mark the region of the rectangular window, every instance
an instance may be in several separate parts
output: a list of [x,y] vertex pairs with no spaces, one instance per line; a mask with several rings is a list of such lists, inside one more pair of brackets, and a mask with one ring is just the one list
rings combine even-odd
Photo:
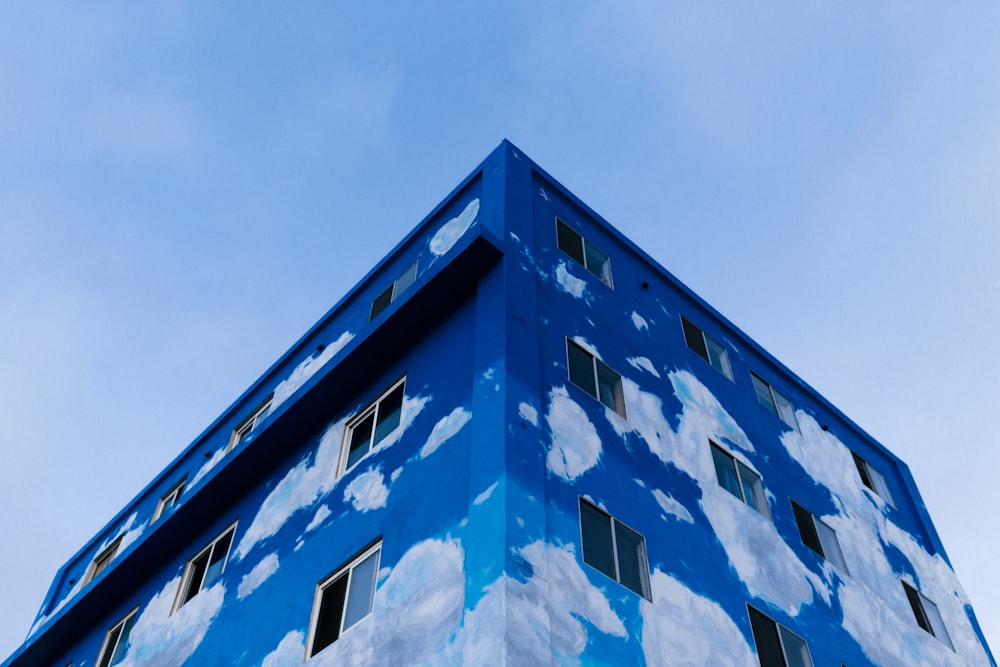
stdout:
[[98,659],[95,663],[97,667],[111,667],[121,662],[124,657],[127,647],[130,633],[137,619],[137,608],[131,611],[127,616],[113,626],[106,634]]
[[937,605],[917,590],[903,581],[902,584],[917,622],[920,627],[940,640],[950,648],[954,648],[939,611]]
[[396,383],[350,422],[345,430],[345,441],[342,454],[341,473],[350,469],[362,458],[376,447],[382,440],[399,426],[404,395],[405,377]]
[[348,563],[318,585],[313,608],[308,657],[312,657],[338,639],[342,634],[372,611],[380,555],[381,541],[356,556]]
[[196,596],[200,591],[206,589],[216,582],[223,572],[227,561],[236,526],[235,522],[191,559],[187,564],[180,588],[175,610],[181,607]]
[[372,305],[370,313],[370,321],[373,320],[415,282],[417,270],[417,262],[414,262],[390,285],[374,299]]
[[837,567],[847,575],[849,572],[835,531],[824,522],[794,501],[790,500],[798,526],[801,538],[804,544]]
[[626,418],[621,376],[602,361],[573,341],[567,339],[567,351],[569,380],[605,405],[622,416]]
[[650,599],[647,556],[644,537],[590,503],[580,498],[580,513],[583,561],[646,599]]
[[863,484],[869,489],[885,500],[888,504],[894,506],[893,498],[889,490],[884,477],[879,471],[855,453],[852,451],[852,455]]
[[757,375],[751,371],[751,377],[759,403],[795,430],[799,429],[793,406],[790,401]]
[[177,483],[165,494],[159,500],[155,511],[152,518],[154,522],[166,512],[176,505],[183,490],[186,479],[186,477]]
[[748,604],[748,611],[758,656],[761,667],[813,667],[813,663],[805,640],[793,633],[787,628],[768,617]]
[[717,445],[710,442],[713,459],[719,484],[733,495],[756,510],[768,519],[771,517],[761,478],[758,474]]
[[260,405],[245,419],[235,428],[231,436],[227,451],[230,450],[243,440],[259,425],[268,414],[271,404],[272,397],[269,397]]
[[106,547],[97,554],[89,567],[84,580],[84,584],[93,579],[105,569],[106,569],[116,555],[123,537],[118,536]]
[[556,218],[558,247],[607,285],[613,288],[611,274],[609,257],[601,251],[562,221]]
[[731,380],[734,380],[727,349],[681,315],[682,326],[687,346]]

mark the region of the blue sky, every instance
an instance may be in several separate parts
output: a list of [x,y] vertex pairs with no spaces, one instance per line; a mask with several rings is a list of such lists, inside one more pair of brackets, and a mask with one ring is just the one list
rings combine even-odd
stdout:
[[989,641],[1000,643],[1000,576],[996,574],[994,506],[1000,503],[1000,439],[989,425],[1000,410],[1000,109],[1000,6],[987,3],[780,6],[677,3],[440,3],[415,7],[381,3],[301,3],[278,7],[176,2],[165,6],[11,3],[0,6],[0,393],[0,524],[4,603],[0,609],[0,654],[6,656],[23,638],[56,570],[361,277],[505,136],[909,464]]

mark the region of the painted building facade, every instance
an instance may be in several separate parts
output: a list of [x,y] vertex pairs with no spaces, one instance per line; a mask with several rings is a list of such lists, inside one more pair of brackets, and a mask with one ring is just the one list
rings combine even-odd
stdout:
[[3,666],[372,665],[647,665],[986,666],[995,662],[905,465],[506,141],[57,574],[26,642]]

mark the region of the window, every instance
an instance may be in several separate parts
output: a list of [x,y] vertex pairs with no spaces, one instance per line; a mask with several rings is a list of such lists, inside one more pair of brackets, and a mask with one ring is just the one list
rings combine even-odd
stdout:
[[785,627],[771,619],[753,607],[748,605],[748,611],[757,652],[761,667],[812,667],[813,663],[805,640],[793,633]]
[[235,530],[236,524],[234,523],[189,561],[186,567],[179,592],[179,596],[175,609],[178,609],[197,595],[200,591],[209,587],[216,582],[224,570]]
[[866,461],[852,451],[853,458],[862,481],[864,485],[886,501],[889,504],[894,506],[894,502],[883,475]]
[[417,269],[417,262],[414,262],[388,287],[373,300],[370,316],[370,321],[373,320],[415,282]]
[[795,430],[799,429],[793,406],[790,401],[757,375],[751,371],[751,377],[759,403]]
[[599,359],[579,345],[567,338],[567,349],[569,380],[608,407],[624,417],[626,416],[622,387],[621,376]]
[[85,576],[84,583],[88,582],[93,579],[107,567],[116,555],[123,536],[118,536],[106,547],[97,554],[91,564]]
[[272,397],[269,397],[260,405],[245,419],[235,428],[231,437],[228,449],[231,449],[241,442],[261,423],[268,413],[271,405]]
[[124,657],[127,647],[130,633],[137,619],[137,608],[131,611],[127,616],[113,626],[106,635],[98,658],[95,664],[99,667],[110,667],[121,662]]
[[714,443],[710,443],[713,458],[719,484],[733,495],[755,509],[764,516],[770,519],[770,512],[760,476],[737,459]]
[[371,612],[379,563],[381,541],[356,556],[348,563],[318,585],[313,609],[308,657],[312,657],[338,639],[343,633]]
[[346,472],[375,447],[389,434],[399,426],[404,395],[405,377],[394,385],[350,422],[345,430],[345,452],[342,456],[342,472]]
[[814,551],[840,569],[844,574],[850,574],[834,530],[821,520],[793,500],[791,500],[793,510],[798,526],[802,542]]
[[726,348],[705,333],[681,315],[682,326],[687,346],[731,380],[733,380],[733,375]]
[[939,639],[950,648],[954,649],[948,633],[936,604],[903,580],[902,584],[917,622],[922,629]]
[[154,522],[170,509],[176,505],[183,490],[186,479],[186,477],[177,483],[165,494],[159,500],[155,511],[152,518]]
[[612,288],[612,282],[609,257],[601,251],[562,221],[556,218],[558,247],[607,285]]
[[580,498],[580,515],[583,559],[586,563],[645,598],[650,599],[647,558],[644,537],[590,503]]

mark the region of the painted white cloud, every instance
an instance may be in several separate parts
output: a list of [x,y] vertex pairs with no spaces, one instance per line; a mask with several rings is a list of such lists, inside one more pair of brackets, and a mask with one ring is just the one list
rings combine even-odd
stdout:
[[241,578],[237,591],[237,598],[241,600],[249,595],[279,569],[279,561],[277,553],[271,553],[260,560],[248,574]]
[[460,407],[454,409],[451,413],[437,422],[426,442],[422,447],[419,454],[420,458],[425,458],[434,452],[446,441],[458,433],[472,418],[472,412]]
[[432,253],[437,256],[441,256],[447,253],[466,232],[476,219],[480,206],[479,198],[471,201],[459,215],[443,225],[430,240],[429,247]]
[[[639,603],[642,619],[642,643],[646,664],[651,667],[703,667],[709,665],[729,666],[757,664],[756,656],[740,629],[720,605],[714,601],[696,594],[677,580],[659,570],[654,570],[650,580],[653,602],[643,600]],[[705,641],[705,629],[710,629],[712,641]]]
[[538,413],[535,407],[525,402],[521,402],[518,407],[518,413],[521,418],[537,427],[538,425]]
[[294,630],[287,633],[276,648],[263,659],[260,667],[288,667],[302,662],[305,649],[305,635],[300,631]]
[[831,594],[829,584],[804,565],[777,531],[772,522],[731,495],[718,484],[709,444],[710,439],[731,448],[731,452],[750,468],[755,468],[742,452],[753,452],[754,448],[744,432],[706,387],[688,371],[674,371],[669,374],[675,393],[683,406],[677,431],[673,430],[663,413],[662,401],[655,395],[642,391],[634,381],[623,377],[623,388],[629,412],[629,423],[609,418],[610,423],[622,434],[626,428],[636,431],[653,453],[665,462],[675,466],[695,479],[702,490],[700,503],[733,567],[751,595],[768,600],[792,615],[797,614],[802,605],[810,603],[816,593],[828,602]]
[[578,299],[584,298],[586,291],[586,282],[572,275],[567,268],[565,262],[560,261],[555,270],[555,274],[557,286],[563,291]]
[[637,357],[631,357],[626,360],[632,366],[639,370],[643,370],[658,378],[661,376],[649,358],[642,356]]
[[568,481],[574,480],[599,462],[602,451],[602,444],[594,426],[590,421],[584,409],[569,397],[567,389],[563,386],[552,388],[546,421],[551,434],[551,443],[546,460],[547,467],[551,472]]
[[[299,511],[310,508],[329,494],[338,483],[337,469],[344,430],[348,416],[328,426],[313,456],[304,458],[279,481],[264,501],[233,553],[233,558],[238,560],[244,557],[256,544],[276,534],[292,515]],[[404,397],[400,426],[379,443],[377,449],[381,450],[395,444],[431,398],[419,397]]]
[[201,643],[222,606],[225,594],[225,587],[221,582],[203,590],[179,609],[171,614],[180,580],[179,576],[173,579],[143,607],[130,635],[127,652],[119,667],[181,667],[192,655]]
[[224,459],[228,450],[228,443],[215,451],[205,464],[203,464],[193,477],[189,485],[189,488],[193,487],[210,471]]
[[645,318],[644,318],[636,312],[634,310],[631,315],[631,319],[634,325],[638,331],[648,331],[649,327],[648,323]]
[[385,506],[389,491],[385,484],[380,468],[371,468],[355,476],[344,490],[344,502],[351,502],[354,508],[360,511],[365,512],[381,508]]
[[[819,518],[836,531],[850,574],[844,578],[838,592],[844,612],[844,626],[856,639],[870,659],[877,664],[902,664],[927,667],[954,665],[990,665],[989,661],[965,613],[969,601],[954,573],[941,556],[928,554],[914,537],[887,518],[884,500],[865,490],[857,476],[851,450],[832,433],[823,430],[812,416],[799,410],[800,432],[788,431],[781,436],[782,445],[813,479],[831,491],[837,511]],[[955,648],[955,652],[917,626],[897,572],[893,568],[885,551],[886,544],[900,551],[915,568],[921,592],[937,605]],[[898,641],[884,642],[886,636],[897,637]]]
[[286,400],[307,381],[354,338],[354,334],[345,330],[334,342],[326,346],[319,355],[309,357],[298,365],[287,378],[278,384],[274,390],[270,410],[273,411]]
[[[344,633],[338,640],[310,659],[310,664],[319,667],[338,667],[345,665],[364,667],[375,664],[396,665],[447,665],[444,649],[449,638],[455,631],[462,617],[465,601],[464,551],[459,541],[454,539],[440,540],[432,539],[418,543],[409,549],[377,588],[371,614]],[[291,638],[287,635],[281,642],[290,645],[303,641],[298,637]],[[277,656],[282,649],[280,645],[270,656]],[[286,646],[282,655],[291,655],[292,651]],[[296,645],[303,652],[304,642]],[[301,662],[301,651],[296,662]]]
[[477,506],[481,505],[488,500],[494,491],[497,487],[499,482],[494,482],[493,484],[477,496],[474,500],[473,505]]
[[322,505],[317,509],[313,518],[305,528],[305,532],[310,532],[321,526],[324,522],[332,513],[327,505]]
[[671,496],[658,489],[653,489],[652,493],[656,501],[667,515],[671,515],[682,521],[690,523],[694,523],[694,519],[690,513],[684,506]]

